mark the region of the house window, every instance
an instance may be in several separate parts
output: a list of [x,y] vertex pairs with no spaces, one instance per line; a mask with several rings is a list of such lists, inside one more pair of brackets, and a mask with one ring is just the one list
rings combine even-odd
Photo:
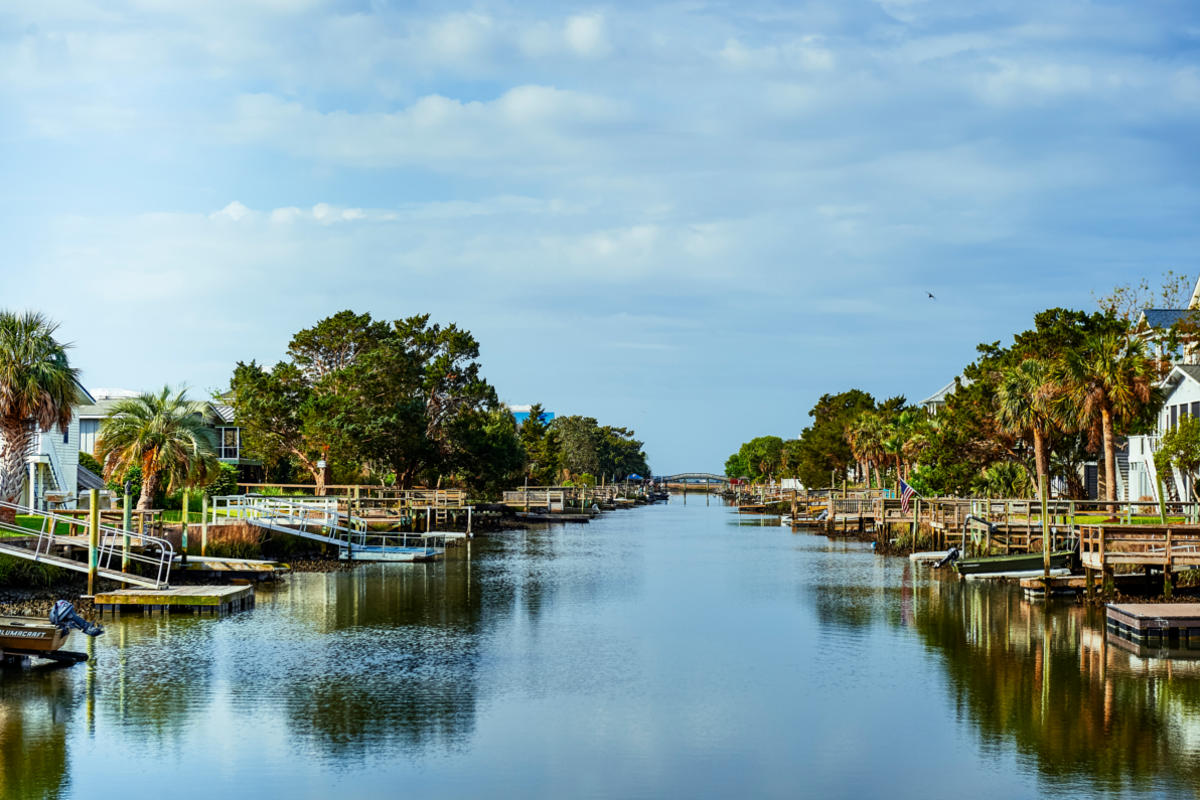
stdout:
[[1178,414],[1179,406],[1173,405],[1171,408],[1171,415],[1170,426],[1172,429],[1176,427],[1178,423]]
[[70,433],[69,429],[64,430],[62,435],[63,439],[63,444],[69,444],[70,438]]
[[1193,418],[1200,417],[1200,401],[1195,401],[1191,403],[1191,407],[1190,414]]
[[95,456],[95,448],[100,419],[80,419],[80,438],[79,447],[80,451],[89,453]]
[[236,460],[240,458],[240,429],[235,427],[230,428],[222,428],[218,429],[219,442],[219,458],[223,459]]

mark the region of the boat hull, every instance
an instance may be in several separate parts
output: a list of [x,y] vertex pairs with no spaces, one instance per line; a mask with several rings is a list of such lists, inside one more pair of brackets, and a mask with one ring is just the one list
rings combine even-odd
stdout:
[[0,617],[0,651],[51,652],[58,650],[66,641],[68,635],[43,619],[20,617]]
[[[961,560],[956,563],[956,568],[960,575],[974,575],[1035,570],[1044,567],[1044,555],[1040,553],[997,556]],[[1051,553],[1050,565],[1052,569],[1069,568],[1073,553],[1066,551]]]
[[395,547],[364,546],[341,550],[341,556],[343,560],[371,562],[414,562],[435,561],[442,557],[442,551],[434,548],[412,547]]

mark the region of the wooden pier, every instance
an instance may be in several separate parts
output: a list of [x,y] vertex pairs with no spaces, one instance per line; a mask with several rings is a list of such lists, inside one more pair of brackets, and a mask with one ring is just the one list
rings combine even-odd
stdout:
[[145,615],[179,613],[208,614],[220,616],[252,608],[255,603],[254,587],[247,586],[184,586],[160,590],[148,589],[127,589],[95,594],[93,601],[96,610],[102,614],[141,613]]

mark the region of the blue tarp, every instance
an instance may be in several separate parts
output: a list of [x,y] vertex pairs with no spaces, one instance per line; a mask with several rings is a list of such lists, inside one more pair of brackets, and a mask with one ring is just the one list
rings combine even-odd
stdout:
[[642,476],[635,474],[630,474],[627,478],[627,480],[642,480]]

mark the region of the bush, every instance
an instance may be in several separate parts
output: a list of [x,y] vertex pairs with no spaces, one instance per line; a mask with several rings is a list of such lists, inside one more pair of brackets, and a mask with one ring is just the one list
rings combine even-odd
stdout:
[[98,476],[103,476],[103,466],[92,454],[85,451],[79,451],[79,464]]
[[65,570],[39,562],[29,561],[8,556],[0,556],[0,587],[22,586],[42,588],[50,586],[67,575]]

